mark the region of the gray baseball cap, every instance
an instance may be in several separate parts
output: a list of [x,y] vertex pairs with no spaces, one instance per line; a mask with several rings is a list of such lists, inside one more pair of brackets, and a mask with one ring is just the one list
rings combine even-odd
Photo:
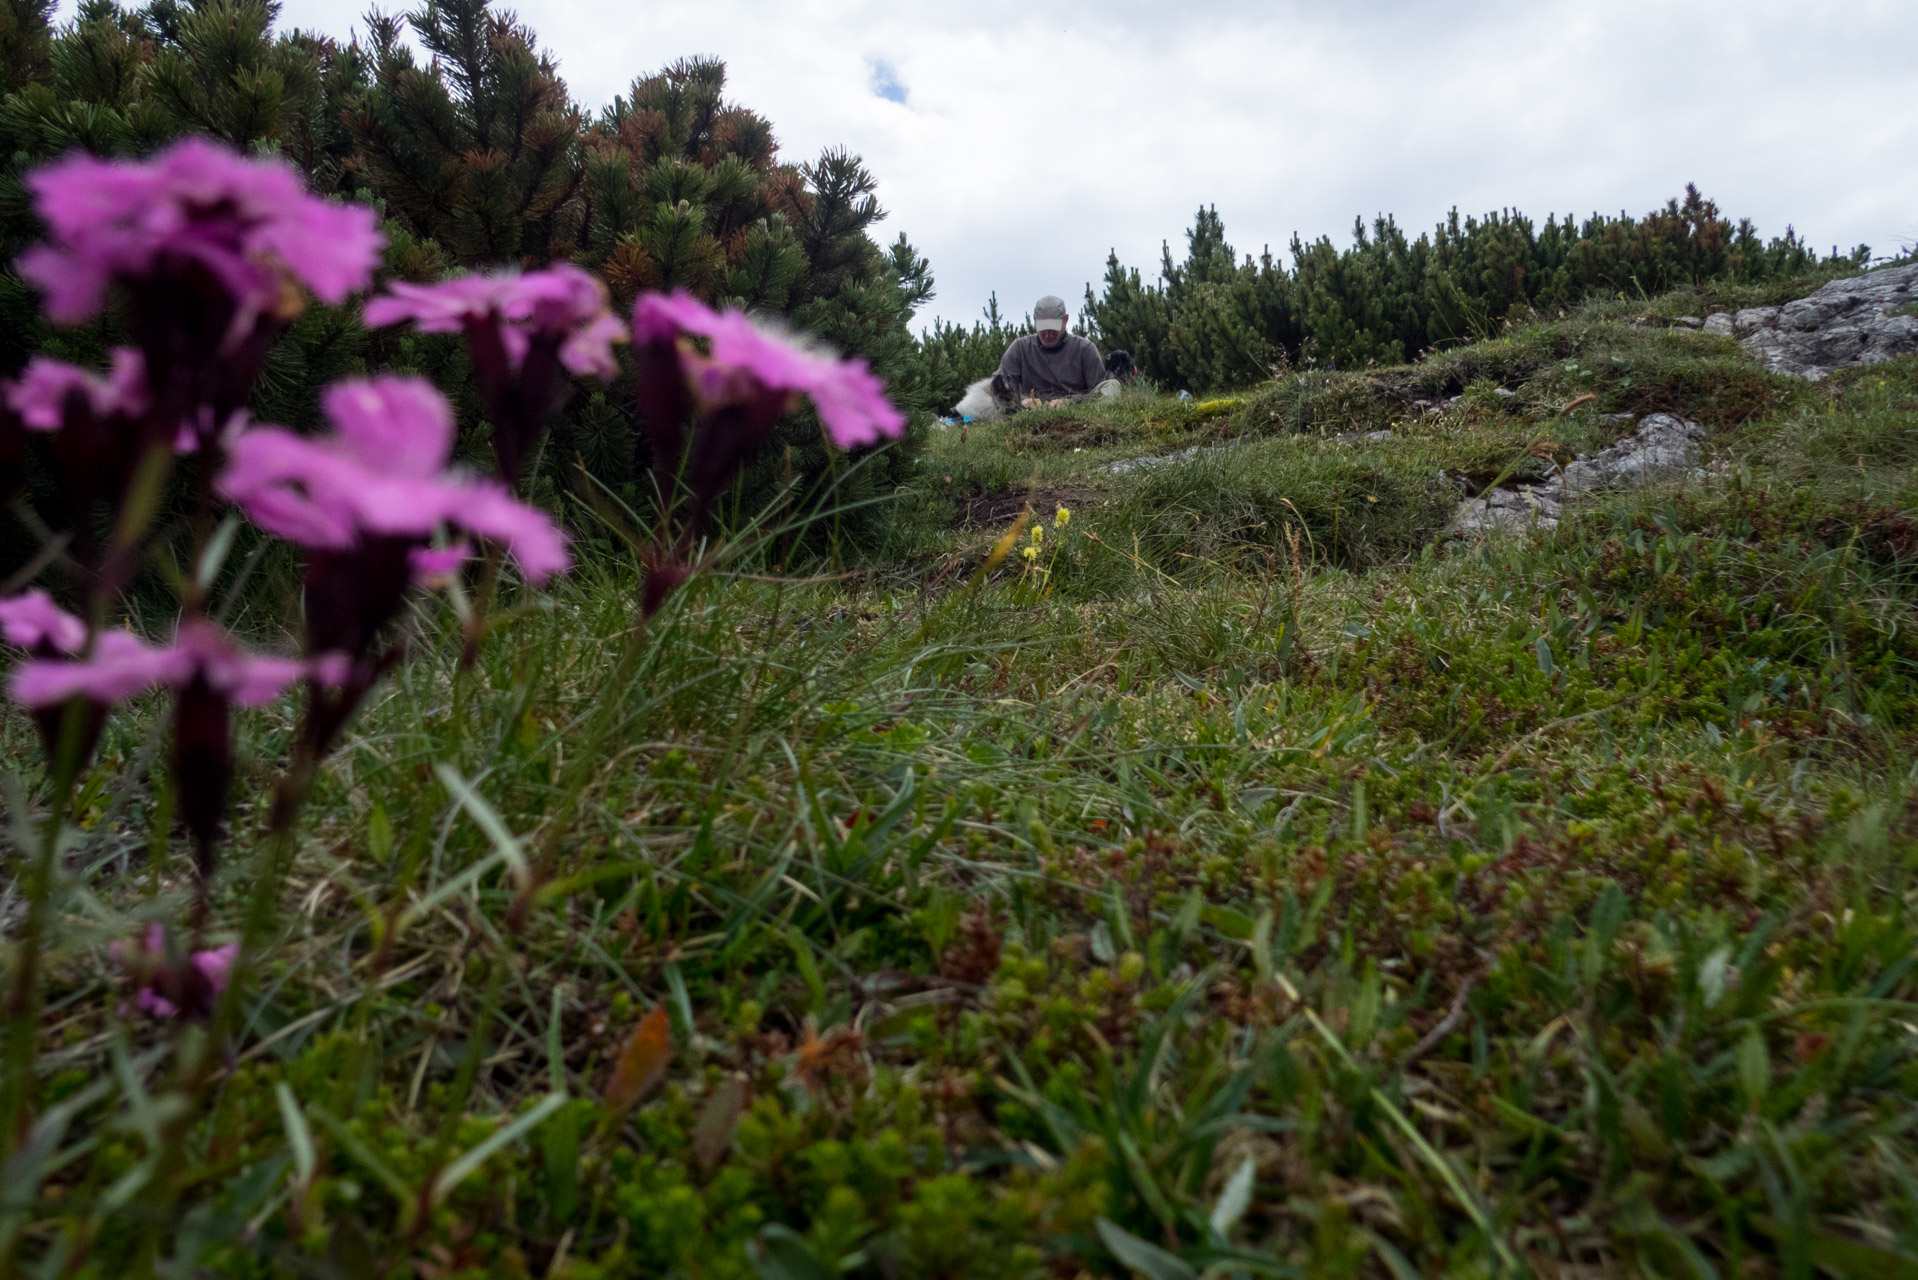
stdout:
[[1068,313],[1064,302],[1059,296],[1047,295],[1040,298],[1033,308],[1033,318],[1036,329],[1040,331],[1061,331],[1065,330]]

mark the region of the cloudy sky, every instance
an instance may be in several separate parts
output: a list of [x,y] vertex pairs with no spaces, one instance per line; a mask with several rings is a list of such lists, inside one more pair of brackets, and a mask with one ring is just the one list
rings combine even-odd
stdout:
[[[862,155],[879,179],[886,239],[903,230],[932,262],[939,288],[929,315],[971,321],[993,291],[1015,316],[1048,291],[1076,304],[1115,248],[1123,262],[1156,271],[1162,239],[1178,248],[1196,206],[1215,203],[1241,253],[1324,235],[1347,244],[1354,216],[1393,212],[1406,227],[1425,228],[1451,209],[1642,213],[1695,182],[1730,215],[1751,217],[1767,236],[1793,225],[1822,250],[1865,242],[1881,255],[1918,239],[1918,57],[1911,0],[1449,0],[1346,0],[1342,3],[972,0],[817,3],[813,0],[518,0],[517,9],[555,54],[576,98],[597,108],[639,75],[696,52],[726,59],[731,96],[770,118],[788,160],[840,143]],[[345,36],[366,0],[285,0],[282,22]]]

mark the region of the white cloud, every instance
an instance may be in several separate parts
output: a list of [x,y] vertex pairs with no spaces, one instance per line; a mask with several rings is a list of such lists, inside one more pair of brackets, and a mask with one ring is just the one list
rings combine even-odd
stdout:
[[[1918,113],[1911,112],[1910,6],[1902,0],[1619,0],[1603,6],[1559,0],[1435,4],[1390,0],[1335,5],[1225,3],[1069,5],[1062,0],[952,4],[738,0],[632,5],[605,0],[521,0],[515,7],[555,54],[576,97],[596,108],[639,75],[694,52],[725,58],[732,97],[770,117],[788,159],[841,143],[862,155],[879,179],[887,238],[903,229],[931,260],[940,290],[930,312],[969,322],[993,290],[1015,315],[1049,291],[1074,299],[1101,274],[1108,249],[1152,275],[1163,238],[1176,250],[1198,204],[1215,203],[1241,252],[1324,234],[1344,245],[1354,216],[1389,212],[1417,231],[1457,206],[1465,214],[1512,206],[1529,214],[1646,211],[1694,181],[1730,215],[1752,217],[1766,236],[1793,225],[1822,249],[1869,241],[1881,254],[1918,237]],[[281,21],[345,35],[365,0],[286,0]]]

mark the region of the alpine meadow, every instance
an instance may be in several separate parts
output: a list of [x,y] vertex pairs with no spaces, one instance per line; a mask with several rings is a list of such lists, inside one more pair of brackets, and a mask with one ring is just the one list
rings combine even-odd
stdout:
[[268,0],[0,1],[0,1276],[897,1280],[1918,1278],[1918,261],[1753,226],[1691,186],[1643,214],[1451,217],[1422,233],[1388,218],[1251,257],[1207,204],[1153,272],[1110,258],[1076,331],[1137,365],[1116,392],[969,421],[952,408],[1032,326],[994,298],[976,324],[920,323],[937,266],[885,220],[875,175],[845,147],[793,158],[712,57],[667,62],[601,108],[580,105],[528,25],[481,0],[367,16],[347,43],[284,27]]

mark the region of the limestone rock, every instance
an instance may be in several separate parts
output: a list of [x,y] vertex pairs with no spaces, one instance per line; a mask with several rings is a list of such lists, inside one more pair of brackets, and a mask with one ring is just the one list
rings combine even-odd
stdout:
[[1165,455],[1150,455],[1117,459],[1102,466],[1100,470],[1107,474],[1120,474],[1137,470],[1150,470],[1196,458],[1204,454],[1214,452],[1223,446],[1194,446]]
[[1563,483],[1566,493],[1573,496],[1594,490],[1627,486],[1680,477],[1697,464],[1699,442],[1704,438],[1704,429],[1698,424],[1663,412],[1645,417],[1634,433],[1598,454],[1576,460],[1564,468]]
[[1722,312],[1711,315],[1703,321],[1702,330],[1705,333],[1724,336],[1732,336],[1734,332],[1734,316]]
[[1494,531],[1548,530],[1555,527],[1562,512],[1562,503],[1555,487],[1522,485],[1515,489],[1494,489],[1481,498],[1468,500],[1460,505],[1454,519],[1452,530],[1454,536],[1467,537]]
[[1467,499],[1457,507],[1451,529],[1452,536],[1464,538],[1491,532],[1541,530],[1555,528],[1565,506],[1599,489],[1630,486],[1698,474],[1699,444],[1706,434],[1700,425],[1667,413],[1648,415],[1631,435],[1597,454],[1577,459],[1548,482],[1493,490],[1480,497]]
[[1734,316],[1734,331],[1749,327],[1742,338],[1744,348],[1774,370],[1816,381],[1838,368],[1875,364],[1918,351],[1918,315],[1896,313],[1918,301],[1918,262],[1881,268],[1853,278],[1830,282],[1809,296],[1777,308],[1751,308]]

